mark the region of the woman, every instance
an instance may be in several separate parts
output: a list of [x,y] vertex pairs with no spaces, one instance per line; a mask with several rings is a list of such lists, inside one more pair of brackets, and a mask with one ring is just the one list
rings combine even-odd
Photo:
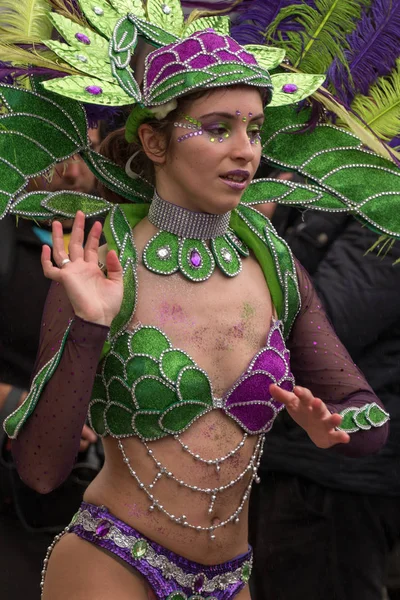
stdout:
[[[104,542],[100,522],[106,531],[114,517],[174,554],[173,562],[197,563],[191,585],[176,588],[200,598],[249,598],[247,570],[224,591],[218,588],[208,593],[203,572],[209,582],[211,573],[232,572],[233,561],[250,560],[247,542],[247,492],[256,473],[262,441],[243,430],[243,425],[218,409],[218,404],[265,345],[272,329],[277,337],[267,342],[268,353],[275,356],[284,351],[268,286],[256,258],[248,256],[239,275],[229,278],[216,270],[208,280],[196,284],[176,273],[166,276],[150,271],[140,259],[137,264],[138,294],[136,309],[128,329],[134,333],[149,325],[164,333],[174,348],[182,349],[210,377],[215,409],[205,413],[180,435],[170,435],[149,443],[139,436],[118,441],[110,436],[104,437],[105,467],[86,492],[82,509],[90,512],[88,520],[97,525],[97,541]],[[43,321],[50,330],[44,333],[38,370],[46,361],[46,351],[71,317],[75,317],[62,358],[33,415],[15,442],[14,451],[21,475],[42,492],[58,484],[73,460],[80,430],[86,414],[94,372],[110,324],[119,311],[122,298],[122,270],[114,250],[106,254],[107,278],[98,266],[98,243],[102,227],[96,223],[84,248],[82,248],[84,215],[77,213],[67,258],[62,242],[62,224],[53,223],[53,258],[58,267],[51,264],[49,247],[43,248],[43,268],[46,276],[57,282]],[[146,122],[138,128],[142,148],[154,166],[157,195],[153,203],[166,211],[143,219],[132,231],[138,257],[157,232],[177,226],[176,207],[192,221],[199,215],[214,216],[212,227],[221,225],[227,213],[236,207],[257,169],[260,159],[259,131],[264,117],[261,91],[246,85],[206,92],[192,101],[189,95],[169,117],[169,128],[161,134]],[[82,532],[68,533],[55,546],[49,562],[43,598],[78,598],[185,598],[170,591],[171,579],[164,573],[161,581],[132,554],[136,567],[127,566],[125,554],[115,555],[115,546],[97,544],[96,533],[85,532],[80,519]],[[378,402],[332,332],[312,291],[307,275],[298,268],[303,307],[296,321],[288,345],[299,371],[292,366],[294,377],[303,380],[315,379],[317,389],[321,370],[325,379],[333,379],[328,385],[335,411],[369,401]],[[359,440],[336,428],[343,419],[307,388],[293,387],[290,372],[281,377],[282,387],[271,384],[273,400],[282,403],[318,446],[325,448],[339,444],[350,452]],[[368,451],[374,450],[384,442],[386,426],[368,431]],[[184,123],[200,122],[203,133],[181,141]],[[314,338],[324,340],[326,349],[309,360]],[[267,367],[278,382],[282,364]],[[150,502],[145,490],[154,492],[155,502]],[[217,526],[235,515],[225,527]],[[210,566],[226,564],[211,572]],[[154,408],[163,399],[154,399]],[[334,387],[343,376],[341,387]],[[264,431],[273,423],[264,423]]]
[[[308,277],[274,233],[267,220],[253,208],[239,204],[258,167],[261,155],[260,133],[264,118],[264,105],[272,99],[269,73],[229,37],[206,29],[152,52],[146,60],[142,94],[146,110],[139,109],[128,123],[128,137],[139,139],[140,155],[135,151],[127,163],[127,171],[135,179],[131,163],[153,168],[155,191],[150,207],[114,208],[106,232],[108,253],[98,248],[101,226],[96,222],[83,249],[84,214],[77,212],[67,256],[63,247],[61,223],[53,224],[53,265],[48,247],[44,246],[42,260],[45,275],[54,281],[45,310],[41,343],[30,395],[19,412],[8,420],[8,432],[13,424],[13,450],[20,475],[29,485],[44,493],[59,485],[71,469],[88,409],[93,429],[104,437],[105,467],[87,490],[82,506],[67,529],[52,545],[45,561],[43,598],[100,598],[249,600],[248,586],[252,560],[247,541],[247,507],[251,486],[256,477],[265,435],[283,406],[320,448],[336,447],[352,456],[378,450],[386,440],[388,416],[330,328]],[[133,149],[117,138],[114,148],[104,148],[123,165]],[[75,95],[83,91],[51,81],[48,89]],[[98,97],[107,92],[107,86],[86,86],[84,92]],[[282,95],[297,91],[297,84],[283,85]],[[76,33],[87,46],[92,42],[86,34]],[[128,18],[144,29],[143,21]],[[98,263],[105,263],[106,276]]]

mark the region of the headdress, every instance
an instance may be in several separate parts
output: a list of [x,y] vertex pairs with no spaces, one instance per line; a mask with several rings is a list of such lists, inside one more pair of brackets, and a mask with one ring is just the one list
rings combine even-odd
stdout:
[[[269,2],[244,0],[234,3],[236,12],[232,33],[242,45],[229,36],[230,18],[223,15],[206,16],[196,9],[185,20],[179,0],[107,0],[0,0],[0,82],[0,97],[5,112],[0,118],[0,218],[8,213],[41,220],[61,216],[72,217],[79,208],[89,215],[108,214],[106,225],[110,240],[118,249],[127,279],[135,277],[130,268],[129,225],[146,216],[154,188],[142,177],[131,179],[123,169],[91,149],[88,137],[88,118],[106,117],[120,106],[133,107],[127,125],[128,137],[133,138],[142,120],[174,109],[176,99],[193,90],[244,83],[266,89],[266,119],[261,134],[263,159],[278,169],[297,171],[307,180],[304,184],[283,180],[257,179],[248,187],[238,208],[232,213],[230,225],[255,252],[258,238],[274,245],[282,244],[270,223],[252,207],[271,201],[320,210],[348,212],[383,235],[400,237],[400,187],[399,154],[388,143],[399,123],[398,60],[399,35],[394,23],[400,21],[400,0],[346,1]],[[132,202],[122,209],[100,198],[75,192],[25,192],[29,180],[79,152],[99,180],[107,187]],[[295,280],[294,265],[270,262],[278,277],[271,290],[275,304],[283,306],[282,287],[287,291]],[[157,48],[147,56],[141,87],[130,64],[140,40]],[[119,315],[116,331],[128,320],[127,314]],[[266,270],[270,267],[262,251],[257,255]],[[358,67],[364,54],[368,59],[364,70]],[[359,95],[369,89],[372,98]],[[363,113],[362,120],[356,117],[356,110]],[[289,329],[295,314],[287,319]],[[377,124],[379,136],[371,129]],[[385,109],[391,119],[383,119]]]

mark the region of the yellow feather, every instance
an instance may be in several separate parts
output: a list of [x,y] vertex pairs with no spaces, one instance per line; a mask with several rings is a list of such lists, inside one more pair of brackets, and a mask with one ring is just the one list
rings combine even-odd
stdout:
[[52,26],[48,16],[50,9],[49,0],[1,0],[0,7],[1,12],[0,29],[0,38],[3,43],[38,43],[43,39],[51,38]]
[[74,75],[80,74],[81,73],[65,63],[61,62],[55,54],[47,50],[42,52],[36,50],[28,51],[12,45],[0,42],[0,61],[13,63],[15,66],[32,65],[63,72]]

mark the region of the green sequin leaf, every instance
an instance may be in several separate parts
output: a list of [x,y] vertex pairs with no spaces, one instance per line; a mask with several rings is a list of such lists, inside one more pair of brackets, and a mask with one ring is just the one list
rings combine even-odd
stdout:
[[271,201],[281,203],[300,203],[302,204],[315,201],[320,197],[319,193],[309,186],[295,183],[288,180],[280,180],[267,178],[254,180],[247,188],[242,196],[241,203],[247,205],[256,205],[265,202]]
[[129,14],[133,14],[141,18],[145,18],[145,11],[143,5],[142,0],[109,0],[112,7],[122,16]]
[[137,42],[137,31],[136,27],[127,16],[117,23],[114,31],[112,45],[110,53],[110,57],[112,61],[112,72],[114,77],[122,89],[130,96],[138,102],[141,100],[141,93],[138,84],[133,75],[130,65],[132,54]]
[[181,372],[179,376],[177,385],[179,398],[183,401],[191,401],[193,400],[198,401],[206,405],[212,406],[213,402],[213,398],[211,384],[206,374],[197,367],[193,367],[189,366],[184,368]]
[[160,412],[158,411],[139,411],[135,413],[132,419],[132,426],[137,433],[142,436],[145,440],[149,441],[153,440],[158,439],[166,435],[161,428],[159,424]]
[[115,25],[119,17],[119,15],[106,0],[79,0],[79,5],[81,9],[88,21],[93,27],[108,39],[112,37]]
[[254,55],[259,65],[264,68],[270,70],[274,69],[279,66],[282,62],[285,56],[285,50],[281,48],[269,47],[264,45],[250,44],[244,45],[244,49]]
[[160,370],[158,364],[156,360],[146,356],[135,356],[127,362],[126,369],[127,376],[126,379],[128,384],[131,385],[141,376],[146,375],[160,376]]
[[357,431],[359,427],[355,423],[353,419],[354,416],[358,411],[357,407],[352,409],[347,409],[341,413],[342,421],[338,427],[338,430],[344,431],[349,433]]
[[227,236],[229,240],[233,246],[238,252],[241,256],[248,257],[249,255],[249,249],[246,245],[236,234],[233,230],[229,229],[228,228]]
[[133,180],[127,175],[124,169],[112,161],[106,158],[93,150],[81,154],[83,158],[91,170],[102,183],[111,190],[134,203],[145,203],[150,202],[154,191],[150,184],[140,178]]
[[386,228],[388,231],[395,232],[400,236],[400,190],[398,194],[381,193],[375,197],[364,202],[358,209],[357,213],[366,219],[368,223],[374,226],[378,229]]
[[371,403],[368,407],[366,417],[369,422],[374,427],[379,427],[385,424],[389,419],[389,414],[384,410],[376,403]]
[[146,104],[162,104],[185,93],[186,93],[188,87],[194,88],[203,86],[208,83],[212,82],[216,79],[216,75],[211,74],[207,71],[195,70],[189,70],[191,71],[178,73],[164,80],[158,85],[153,85],[147,92],[145,99]]
[[[326,78],[326,75],[318,75],[303,73],[279,73],[271,76],[271,81],[274,87],[274,90],[270,104],[271,107],[297,103],[313,94],[318,88],[322,86]],[[285,92],[285,85],[292,84],[297,87],[297,90],[291,93]]]
[[112,339],[116,335],[124,330],[129,324],[134,313],[136,305],[136,299],[137,279],[135,265],[128,259],[127,263],[124,267],[123,281],[124,289],[123,298],[120,311],[112,322],[110,330],[110,338]]
[[208,279],[211,275],[215,267],[215,263],[211,253],[204,241],[187,238],[180,242],[178,257],[179,267],[181,271],[185,276],[194,281],[202,281]]
[[353,419],[354,424],[360,429],[364,430],[368,430],[371,428],[371,424],[368,421],[366,417],[366,411],[364,410],[360,410],[354,414]]
[[110,217],[110,224],[112,231],[114,240],[119,250],[121,250],[125,239],[127,235],[131,235],[131,228],[128,222],[124,213],[117,204],[112,210]]
[[113,352],[119,355],[123,361],[127,361],[130,356],[129,346],[130,334],[126,332],[116,338],[113,344]]
[[96,434],[102,436],[106,433],[105,422],[105,410],[107,406],[107,402],[96,400],[90,403],[88,416],[90,427],[94,430]]
[[108,55],[102,56],[83,49],[78,52],[76,48],[56,41],[47,41],[46,46],[69,64],[73,66],[83,73],[102,79],[106,80],[113,83],[114,79],[112,74],[110,61]]
[[176,406],[172,407],[164,413],[160,419],[160,424],[164,431],[173,435],[174,434],[181,432],[185,429],[195,420],[210,410],[209,406],[201,402],[189,401],[191,402],[182,403]]
[[135,332],[132,335],[130,344],[132,353],[137,354],[146,354],[158,360],[161,356],[162,352],[171,347],[170,342],[165,334],[153,327],[149,326],[143,326]]
[[11,200],[9,196],[0,192],[0,219],[2,219],[9,211],[10,213]]
[[134,386],[133,392],[137,408],[143,410],[164,410],[179,401],[174,387],[160,378],[148,376],[143,376]]
[[42,201],[42,206],[55,214],[67,217],[74,218],[78,210],[82,211],[87,217],[91,217],[106,213],[109,211],[112,205],[107,201],[99,197],[79,192],[64,191],[48,193]]
[[209,17],[201,17],[194,20],[190,22],[190,24],[185,27],[183,33],[183,37],[189,37],[192,33],[206,29],[211,28],[216,32],[223,35],[229,35],[230,27],[230,17],[226,16],[211,16]]
[[236,276],[242,270],[242,262],[240,257],[235,248],[231,245],[227,236],[222,236],[211,240],[211,249],[216,263],[225,275],[232,277]]
[[133,21],[137,28],[143,38],[151,44],[160,47],[170,44],[178,40],[180,37],[167,32],[146,20],[139,18],[134,15],[129,15],[129,18]]
[[194,362],[187,354],[180,350],[176,349],[168,349],[162,353],[160,360],[160,368],[162,373],[165,378],[174,383],[177,381],[179,373],[184,367],[189,366],[193,366],[196,364]]
[[115,437],[135,435],[131,423],[133,412],[126,408],[115,403],[111,403],[107,408],[105,412],[105,421],[110,434]]
[[[133,104],[132,98],[121,89],[119,85],[115,84],[99,79],[82,76],[69,76],[71,77],[56,78],[43,83],[45,88],[53,92],[82,102],[110,106],[121,106]],[[90,93],[91,88],[100,90],[95,93]]]
[[[108,41],[101,36],[97,34],[91,29],[81,24],[78,24],[67,18],[53,11],[48,15],[54,26],[64,39],[69,45],[76,48],[78,52],[81,50],[85,51],[89,46],[91,55],[100,57],[106,60],[108,57]],[[79,41],[78,38],[83,39],[81,33],[88,38],[90,43],[89,44]]]
[[[0,85],[0,98],[10,112],[24,113],[40,117],[45,116],[48,121],[55,124],[59,127],[72,138],[74,139],[77,147],[82,144],[86,144],[88,140],[87,129],[87,123],[84,110],[80,105],[66,98],[47,93],[41,86],[39,92],[34,92],[25,89],[10,86]],[[38,82],[36,78],[33,78],[33,86]]]
[[107,399],[107,395],[106,388],[104,384],[102,376],[100,374],[96,374],[92,391],[92,399],[101,399],[105,401]]
[[152,23],[165,30],[180,37],[184,26],[184,17],[181,5],[180,0],[147,0],[147,5],[146,5],[148,17]]
[[48,192],[42,191],[37,192],[31,192],[21,196],[14,202],[13,202],[9,208],[9,213],[22,216],[29,216],[40,219],[48,219],[54,217],[53,213],[42,206],[42,201],[48,196]]
[[166,275],[174,273],[179,269],[178,260],[179,241],[176,235],[165,231],[161,231],[153,237],[146,245],[143,252],[143,262],[148,269],[153,272]]
[[103,370],[104,376],[106,380],[111,379],[113,375],[119,377],[123,380],[125,380],[125,374],[124,363],[117,354],[110,352],[105,358],[103,366]]
[[[134,402],[132,396],[132,392],[128,385],[125,382],[125,377],[119,378],[113,375],[107,384],[107,397],[109,402],[117,402],[122,405],[131,410],[134,410]],[[106,372],[105,376],[109,374]]]

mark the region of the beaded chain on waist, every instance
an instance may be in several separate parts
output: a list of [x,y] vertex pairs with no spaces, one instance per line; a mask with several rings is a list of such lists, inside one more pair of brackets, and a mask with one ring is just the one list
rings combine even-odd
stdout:
[[[259,481],[257,473],[264,443],[264,433],[270,429],[276,416],[284,406],[273,400],[269,391],[270,383],[276,383],[284,389],[292,390],[294,383],[289,364],[289,353],[284,344],[280,321],[274,321],[268,334],[266,346],[259,351],[231,389],[221,398],[214,397],[209,377],[186,352],[176,348],[162,331],[156,327],[139,325],[134,331],[126,331],[116,338],[97,378],[90,407],[91,425],[97,433],[103,436],[110,435],[117,438],[120,451],[132,477],[149,499],[149,511],[158,510],[174,522],[188,528],[209,533],[211,540],[215,539],[215,530],[238,521],[250,493],[253,481]],[[150,448],[148,443],[172,434],[175,439],[193,459],[219,471],[224,463],[242,450],[248,436],[256,433],[258,437],[247,465],[226,484],[207,488],[190,484],[178,477],[160,461],[155,448]],[[192,451],[180,438],[180,434],[197,419],[209,412],[218,409],[237,422],[244,431],[243,439],[224,456],[207,459]],[[163,476],[178,485],[207,497],[210,525],[201,525],[189,521],[186,515],[177,515],[175,509],[167,509],[155,493],[156,485]],[[149,457],[156,467],[157,473],[153,481],[146,485],[132,466],[121,438],[137,436],[145,446]],[[216,521],[213,517],[217,496],[245,479],[249,479],[237,507],[223,520]]]

